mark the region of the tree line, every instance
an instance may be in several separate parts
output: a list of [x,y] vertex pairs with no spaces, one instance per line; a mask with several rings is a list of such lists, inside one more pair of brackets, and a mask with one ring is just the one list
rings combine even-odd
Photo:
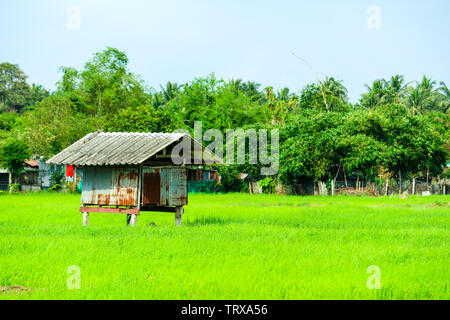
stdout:
[[[280,129],[280,167],[278,175],[269,179],[288,184],[335,180],[342,173],[349,179],[375,180],[381,175],[402,179],[427,175],[436,176],[443,174],[448,156],[448,120],[450,101],[450,93],[445,83],[439,83],[425,76],[419,81],[407,83],[403,76],[395,75],[388,79],[378,79],[366,86],[367,90],[356,104],[350,103],[347,90],[341,81],[331,77],[307,85],[299,92],[291,92],[288,87],[277,90],[271,87],[262,88],[259,83],[238,79],[226,80],[218,78],[213,74],[182,84],[170,82],[159,88],[148,88],[142,77],[129,71],[127,54],[117,49],[109,47],[95,54],[80,70],[70,67],[60,67],[61,77],[52,93],[39,84],[28,84],[26,74],[16,65],[6,62],[0,64],[0,162],[19,173],[21,159],[32,155],[50,157],[91,131],[170,132],[179,128],[193,130],[194,121],[202,121],[203,130],[214,128],[224,131],[231,128]],[[238,178],[238,173],[245,172],[254,180],[262,179],[257,165],[232,165],[219,168],[222,178],[222,189],[226,191],[243,191],[249,185]],[[13,161],[17,169],[13,169]]]

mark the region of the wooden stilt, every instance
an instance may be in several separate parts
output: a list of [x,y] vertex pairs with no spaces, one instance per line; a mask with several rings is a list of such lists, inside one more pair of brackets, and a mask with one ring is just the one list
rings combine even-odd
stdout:
[[184,211],[182,206],[178,206],[176,207],[175,218],[175,225],[177,226],[181,226],[181,222],[183,211]]

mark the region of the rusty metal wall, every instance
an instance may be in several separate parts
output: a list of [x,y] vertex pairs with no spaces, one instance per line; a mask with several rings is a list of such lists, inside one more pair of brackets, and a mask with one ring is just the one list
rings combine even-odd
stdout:
[[[160,168],[150,167],[144,167],[143,170],[144,177],[143,194],[143,205],[174,206],[183,206],[187,204],[187,169],[183,167],[164,167]],[[159,203],[155,203],[155,201],[158,197],[159,192]],[[157,180],[159,175],[159,185]]]
[[137,206],[138,184],[138,168],[108,167],[86,167],[85,169],[82,194],[81,199],[82,204],[113,206]]

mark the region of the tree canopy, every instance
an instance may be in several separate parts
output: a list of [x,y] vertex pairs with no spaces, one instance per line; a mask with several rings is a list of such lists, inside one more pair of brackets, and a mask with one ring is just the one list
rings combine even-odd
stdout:
[[[306,84],[300,92],[293,92],[288,88],[262,87],[259,83],[240,79],[223,80],[212,74],[184,83],[169,82],[157,88],[149,88],[140,76],[129,71],[129,60],[126,53],[115,48],[109,47],[94,54],[81,70],[65,66],[60,68],[61,78],[56,84],[56,90],[51,93],[40,85],[28,83],[26,74],[16,65],[6,62],[0,64],[0,147],[12,138],[26,146],[28,154],[50,157],[89,132],[98,130],[138,132],[151,131],[169,132],[179,128],[193,131],[195,121],[202,121],[203,132],[213,127],[224,132],[228,129],[280,129],[280,170],[274,178],[287,184],[305,181],[323,181],[331,179],[341,172],[352,178],[375,179],[381,172],[401,177],[418,176],[427,173],[437,175],[442,174],[448,155],[448,115],[450,103],[450,93],[446,84],[424,76],[418,81],[407,82],[402,75],[394,75],[389,79],[378,79],[366,86],[367,90],[357,103],[350,103],[344,82],[333,77],[326,77],[316,83]],[[220,168],[227,190],[241,189],[245,184],[236,176],[241,172],[247,172],[252,179],[262,179],[258,165],[243,164]]]

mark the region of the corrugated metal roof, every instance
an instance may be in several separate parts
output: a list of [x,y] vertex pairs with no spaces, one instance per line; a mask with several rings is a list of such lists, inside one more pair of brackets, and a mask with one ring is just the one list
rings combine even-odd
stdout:
[[29,160],[25,160],[25,162],[28,166],[32,167],[36,167],[39,168],[39,162],[37,160],[31,159],[27,159]]
[[[65,164],[83,166],[129,165],[142,163],[163,149],[187,136],[192,140],[194,144],[201,144],[185,133],[140,133],[118,132],[95,132],[87,135],[62,151],[47,161],[48,164]],[[212,153],[204,151],[203,158],[215,159],[222,163],[222,159],[217,158]]]

